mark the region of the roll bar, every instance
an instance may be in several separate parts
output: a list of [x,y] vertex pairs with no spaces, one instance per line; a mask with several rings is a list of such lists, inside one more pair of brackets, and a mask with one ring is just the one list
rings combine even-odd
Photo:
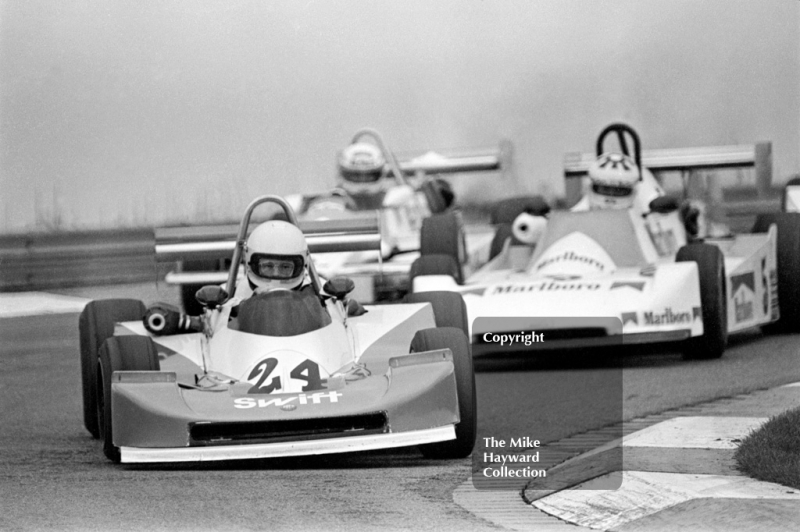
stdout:
[[[243,251],[246,239],[252,213],[256,207],[262,204],[271,202],[276,204],[283,209],[289,223],[299,227],[296,215],[288,203],[282,197],[275,195],[264,195],[256,198],[248,204],[238,230],[226,287],[229,297],[233,295],[235,290],[239,267],[242,260]],[[322,284],[313,262],[310,258],[307,262],[308,271],[315,291],[319,295],[322,290]]]
[[626,132],[633,140],[633,146],[634,150],[633,157],[641,178],[641,145],[639,137],[633,128],[623,123],[612,123],[601,132],[598,138],[596,146],[596,156],[599,157],[604,153],[603,148],[604,142],[607,136],[612,133],[616,133],[621,150],[625,156],[631,156],[625,136]]
[[387,162],[390,171],[399,184],[403,185],[407,185],[408,183],[393,152],[388,149],[379,132],[372,128],[362,128],[355,133],[351,141],[351,144],[355,143],[362,137],[371,137],[382,152]]

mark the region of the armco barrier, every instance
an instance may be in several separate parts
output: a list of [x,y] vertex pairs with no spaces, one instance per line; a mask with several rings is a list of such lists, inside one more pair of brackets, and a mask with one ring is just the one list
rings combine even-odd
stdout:
[[0,236],[0,291],[36,290],[63,287],[137,282],[156,279],[164,274],[158,270],[154,258],[154,235],[151,229],[136,230],[121,230],[68,233],[6,235]]
[[[116,230],[74,233],[31,234],[19,235],[0,235],[0,291],[42,290],[56,288],[162,280],[172,265],[168,263],[157,264],[155,256],[155,238],[153,229]],[[746,232],[751,229],[756,215],[762,212],[777,212],[780,208],[780,190],[776,189],[767,194],[768,199],[758,199],[754,189],[747,196],[753,199],[739,198],[735,201],[725,201],[724,206],[730,227],[736,232]],[[477,217],[474,210],[467,219]]]

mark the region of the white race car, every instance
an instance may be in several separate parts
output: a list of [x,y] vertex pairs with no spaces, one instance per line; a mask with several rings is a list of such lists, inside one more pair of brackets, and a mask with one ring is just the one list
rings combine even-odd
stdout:
[[[380,135],[372,129],[361,129],[353,136],[351,146],[367,138],[378,148],[384,162],[379,181],[370,183],[377,186],[377,194],[355,194],[339,188],[320,194],[290,195],[285,198],[297,215],[304,232],[351,235],[380,232],[380,240],[376,245],[371,241],[342,252],[334,246],[315,246],[317,254],[324,249],[326,253],[316,256],[319,271],[325,277],[344,275],[351,277],[356,284],[355,295],[362,301],[395,299],[406,293],[409,268],[420,253],[451,255],[459,266],[475,261],[466,254],[467,249],[484,249],[492,237],[490,229],[466,231],[459,210],[452,206],[454,195],[447,182],[432,175],[455,173],[498,171],[508,165],[509,149],[483,150],[446,156],[432,152],[401,161],[387,148]],[[183,307],[189,314],[199,314],[202,310],[193,295],[205,284],[224,282],[236,230],[235,226],[161,228],[156,230],[156,258],[162,262],[177,262],[178,268],[166,275],[167,284],[180,285]],[[426,233],[438,237],[419,239],[422,226],[428,226]]]
[[[538,347],[550,348],[633,343],[680,341],[686,358],[716,358],[723,354],[730,333],[756,326],[775,324],[785,329],[800,331],[800,213],[778,213],[759,216],[753,233],[689,242],[678,211],[642,213],[635,208],[620,210],[592,210],[585,212],[556,212],[550,215],[536,246],[525,244],[531,216],[519,215],[512,230],[514,238],[505,238],[497,255],[462,283],[448,274],[449,257],[422,256],[413,267],[413,292],[450,291],[461,293],[467,306],[475,354]],[[502,337],[530,338],[534,328],[545,338],[540,344],[497,342]]]

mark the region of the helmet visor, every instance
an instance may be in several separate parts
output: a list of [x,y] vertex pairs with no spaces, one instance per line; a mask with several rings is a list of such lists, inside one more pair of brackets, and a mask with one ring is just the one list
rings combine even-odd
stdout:
[[342,170],[341,174],[344,180],[354,183],[375,183],[379,181],[381,177],[381,170],[379,169],[375,171],[364,171]]
[[248,264],[252,272],[259,277],[266,279],[285,280],[296,278],[302,274],[304,265],[304,260],[302,256],[298,255],[289,255],[261,254],[257,253],[252,255]]
[[633,186],[615,185],[606,185],[595,183],[592,184],[592,189],[596,194],[613,197],[629,197],[633,192]]

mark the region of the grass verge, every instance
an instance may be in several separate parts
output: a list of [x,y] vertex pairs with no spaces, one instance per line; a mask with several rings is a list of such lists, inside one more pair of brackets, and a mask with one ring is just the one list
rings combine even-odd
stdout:
[[795,488],[800,490],[800,408],[790,410],[772,418],[760,428],[749,435],[744,439],[735,454],[739,470],[756,479],[772,482]]

